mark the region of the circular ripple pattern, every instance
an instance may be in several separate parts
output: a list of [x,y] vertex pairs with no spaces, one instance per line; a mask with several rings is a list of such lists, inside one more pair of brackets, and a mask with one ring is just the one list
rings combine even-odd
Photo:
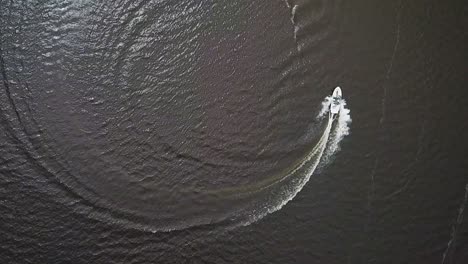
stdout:
[[[257,211],[280,199],[289,187],[267,192],[254,192],[249,195],[222,197],[215,190],[253,186],[282,171],[309,154],[322,135],[324,124],[313,121],[324,92],[311,89],[311,84],[319,87],[325,69],[317,67],[317,72],[307,72],[302,65],[316,65],[332,55],[334,45],[327,37],[335,32],[340,1],[260,1],[255,3],[251,1],[88,1],[47,1],[9,2],[2,9],[1,56],[1,72],[5,88],[0,102],[3,125],[15,143],[21,144],[27,156],[42,169],[44,176],[57,180],[70,195],[80,197],[74,209],[98,218],[156,231],[177,229],[196,225],[250,218]],[[300,12],[303,5],[316,5],[314,14]],[[305,36],[302,32],[317,27],[317,35]]]

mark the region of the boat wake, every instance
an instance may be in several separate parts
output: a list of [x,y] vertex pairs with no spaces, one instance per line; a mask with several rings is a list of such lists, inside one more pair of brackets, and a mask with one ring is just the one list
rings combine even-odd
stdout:
[[344,100],[340,99],[341,109],[337,115],[329,115],[332,97],[326,97],[322,103],[322,107],[316,117],[323,129],[319,139],[304,156],[282,171],[263,180],[252,184],[212,190],[197,189],[196,192],[201,196],[194,200],[200,203],[206,203],[205,210],[197,217],[188,217],[182,221],[177,222],[173,221],[162,222],[162,224],[156,224],[133,222],[125,222],[135,228],[155,232],[167,232],[185,229],[197,226],[211,225],[229,229],[249,225],[282,208],[302,190],[316,170],[323,167],[333,160],[334,154],[340,150],[340,144],[344,137],[349,135],[350,130],[349,126],[351,122],[350,112]]
[[[340,150],[340,143],[344,137],[350,134],[350,124],[352,123],[352,119],[350,113],[350,109],[347,108],[347,104],[345,100],[341,98],[340,103],[340,113],[335,121],[335,126],[330,135],[328,145],[325,151],[323,158],[324,162],[323,163],[324,165],[329,163],[333,158],[335,153]],[[317,116],[317,119],[323,119],[328,116],[330,106],[332,102],[332,96],[327,96],[322,103],[322,108]]]
[[346,103],[342,98],[340,103],[341,107],[339,115],[334,118],[329,114],[332,97],[330,96],[325,98],[322,103],[322,107],[317,116],[317,120],[326,122],[326,126],[319,140],[310,152],[298,162],[297,162],[285,173],[279,177],[272,177],[273,180],[268,181],[241,189],[231,190],[236,192],[237,197],[248,194],[259,193],[263,193],[262,197],[247,208],[233,219],[239,220],[240,225],[248,225],[257,221],[269,214],[279,210],[295,197],[303,188],[319,165],[323,167],[331,161],[335,153],[340,150],[340,143],[350,132],[349,126],[352,120],[350,114],[350,110],[346,107]]
[[290,18],[291,24],[293,27],[293,36],[294,40],[296,43],[296,47],[299,52],[299,48],[297,45],[297,36],[299,29],[299,28],[296,22],[296,16],[298,5],[289,3],[289,1],[288,0],[284,0],[285,3],[287,7],[290,12]]
[[169,232],[199,226],[211,225],[229,229],[241,226],[249,225],[261,219],[267,215],[281,209],[299,193],[307,183],[318,167],[322,168],[331,161],[333,156],[340,148],[340,144],[344,137],[349,134],[351,120],[350,110],[346,108],[346,104],[344,100],[340,102],[341,108],[338,115],[329,115],[332,98],[327,96],[322,103],[322,107],[316,117],[319,124],[323,129],[319,139],[304,156],[283,170],[261,181],[247,185],[213,190],[187,189],[187,193],[196,192],[197,196],[192,200],[204,207],[197,216],[188,215],[183,219],[175,219],[170,216],[157,221],[153,219],[139,218],[135,220],[127,220],[127,216],[113,215],[113,211],[103,210],[97,210],[92,207],[81,205],[76,208],[76,212],[81,212],[89,217],[107,221],[133,228],[153,232]]

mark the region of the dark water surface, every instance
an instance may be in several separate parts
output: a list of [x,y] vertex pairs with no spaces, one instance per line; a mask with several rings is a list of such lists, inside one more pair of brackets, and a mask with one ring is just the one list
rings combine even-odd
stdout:
[[[414,263],[468,263],[468,154],[467,50],[467,1],[345,1],[285,0],[231,1],[156,0],[120,1],[12,1],[0,0],[0,263]],[[342,87],[353,121],[342,119],[329,126],[326,119],[317,119],[324,98],[338,85]]]

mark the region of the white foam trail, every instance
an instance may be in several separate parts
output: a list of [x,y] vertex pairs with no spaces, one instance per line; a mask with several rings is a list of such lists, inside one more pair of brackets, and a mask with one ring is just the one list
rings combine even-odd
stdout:
[[[340,143],[344,137],[350,134],[350,124],[352,123],[352,119],[350,114],[351,110],[347,108],[347,104],[345,100],[341,98],[341,108],[338,116],[336,119],[336,124],[330,136],[328,147],[325,152],[323,159],[328,163],[336,152],[340,150]],[[328,96],[322,103],[322,108],[317,116],[319,120],[329,115],[329,111],[332,100],[332,96]]]
[[[249,188],[235,188],[231,190],[218,190],[210,193],[215,193],[218,197],[227,201],[240,199],[249,199],[249,203],[219,218],[211,218],[207,217],[195,222],[188,222],[180,225],[156,228],[143,225],[135,225],[135,227],[156,232],[168,232],[174,230],[187,228],[191,226],[203,225],[224,222],[226,228],[232,228],[249,225],[261,219],[267,215],[281,209],[299,193],[307,183],[320,164],[326,164],[330,161],[330,157],[339,149],[339,144],[344,137],[349,134],[349,125],[351,122],[350,111],[346,108],[346,104],[343,100],[341,109],[337,118],[332,119],[329,114],[329,109],[331,102],[330,95],[323,100],[321,109],[316,117],[319,120],[326,122],[326,127],[320,138],[311,151],[296,164],[283,176],[270,182]],[[227,191],[227,197],[222,193]],[[249,198],[261,198],[251,200]],[[234,197],[231,193],[235,193]]]
[[[261,219],[265,216],[269,214],[279,210],[295,197],[303,188],[310,178],[316,169],[319,163],[327,145],[332,126],[333,120],[330,118],[328,121],[327,126],[321,138],[314,149],[317,151],[312,151],[307,157],[307,162],[312,161],[306,169],[305,167],[305,176],[299,180],[293,188],[283,192],[283,196],[281,200],[276,204],[272,204],[256,210],[250,214],[248,219],[240,223],[241,225],[246,226],[251,224]],[[304,166],[308,166],[305,163]]]
[[333,132],[330,137],[329,146],[325,154],[326,158],[330,157],[338,151],[340,150],[340,143],[344,137],[350,134],[350,125],[352,121],[350,114],[350,110],[346,106],[346,102],[342,99],[341,105],[341,109],[338,117],[336,121],[336,126],[333,130]]
[[322,107],[317,116],[316,119],[320,120],[322,119],[329,113],[330,107],[332,100],[332,96],[327,96],[322,103]]
[[297,11],[298,5],[294,5],[292,8],[291,13],[292,16],[291,17],[292,22],[294,23],[295,21],[295,16]]
[[287,7],[290,11],[290,19],[292,26],[293,24],[294,30],[294,34],[293,36],[295,41],[297,41],[297,35],[299,28],[296,23],[296,14],[298,6],[299,5],[291,5],[288,0],[286,0],[284,1]]
[[[333,154],[340,150],[339,145],[345,136],[349,135],[350,131],[349,126],[352,120],[350,114],[350,110],[346,106],[346,102],[342,99],[340,112],[337,118],[332,119],[329,114],[330,105],[332,101],[332,96],[327,96],[322,103],[322,107],[316,118],[319,120],[327,118],[327,126],[322,135],[319,141],[312,151],[309,153],[299,167],[290,173],[305,173],[301,178],[298,174],[297,180],[291,188],[285,188],[282,192],[282,197],[277,200],[276,202],[255,210],[249,214],[249,219],[241,223],[241,225],[248,225],[259,220],[268,214],[279,210],[296,196],[303,188],[317,168],[320,163],[326,164],[330,161]],[[302,169],[304,171],[298,171]]]
[[294,5],[291,10],[291,15],[290,19],[294,27],[294,40],[297,41],[297,34],[299,30],[299,28],[296,23],[296,14],[298,6],[299,5]]

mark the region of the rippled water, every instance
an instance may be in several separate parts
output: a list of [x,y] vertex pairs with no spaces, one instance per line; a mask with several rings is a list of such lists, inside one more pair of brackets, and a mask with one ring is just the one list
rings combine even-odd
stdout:
[[[317,144],[324,148],[326,139],[316,143],[312,140],[323,133],[318,124],[314,125],[313,112],[309,112],[309,125],[301,133],[286,141],[287,132],[275,128],[288,125],[288,113],[296,98],[294,86],[281,82],[291,75],[288,68],[294,65],[294,49],[281,57],[279,48],[268,47],[268,41],[253,43],[261,33],[272,39],[277,38],[269,30],[251,28],[252,23],[239,22],[242,15],[261,22],[258,27],[270,22],[264,16],[274,11],[256,6],[244,6],[244,14],[223,11],[227,8],[238,9],[240,4],[220,5],[216,3],[170,2],[105,3],[62,1],[41,5],[41,13],[22,3],[9,5],[9,10],[16,11],[6,22],[23,21],[24,27],[13,32],[6,27],[5,37],[14,47],[3,55],[6,61],[15,58],[19,63],[5,65],[6,80],[22,80],[6,88],[10,111],[16,114],[6,118],[13,130],[17,124],[21,130],[16,133],[30,158],[66,189],[86,201],[86,208],[79,209],[105,220],[119,221],[137,228],[161,231],[186,228],[190,226],[244,218],[249,222],[282,203],[303,184],[295,182],[311,173],[297,172],[294,182],[283,183],[269,194],[245,196],[237,193],[226,200],[218,194],[224,189],[256,186],[281,171],[276,177],[282,179],[304,166],[302,159],[314,154],[314,163],[318,163],[322,155],[306,149]],[[290,157],[288,161],[301,160],[299,167],[283,170],[277,163],[288,153],[285,144],[298,148],[289,140],[302,140],[303,154]],[[23,54],[25,43],[36,43],[35,47]],[[12,96],[14,89],[23,91],[23,96]],[[263,79],[279,75],[266,83]],[[263,50],[260,57],[255,50]],[[249,69],[258,69],[248,75]]]
[[[468,227],[464,222],[467,176],[465,124],[462,120],[467,110],[465,85],[466,5],[461,1],[317,1],[313,0],[237,1],[124,1],[0,1],[0,67],[2,86],[0,97],[0,218],[1,256],[9,263],[43,262],[102,263],[267,263],[461,263],[468,258]],[[330,121],[326,112],[332,88],[341,85],[346,101],[337,120]]]

